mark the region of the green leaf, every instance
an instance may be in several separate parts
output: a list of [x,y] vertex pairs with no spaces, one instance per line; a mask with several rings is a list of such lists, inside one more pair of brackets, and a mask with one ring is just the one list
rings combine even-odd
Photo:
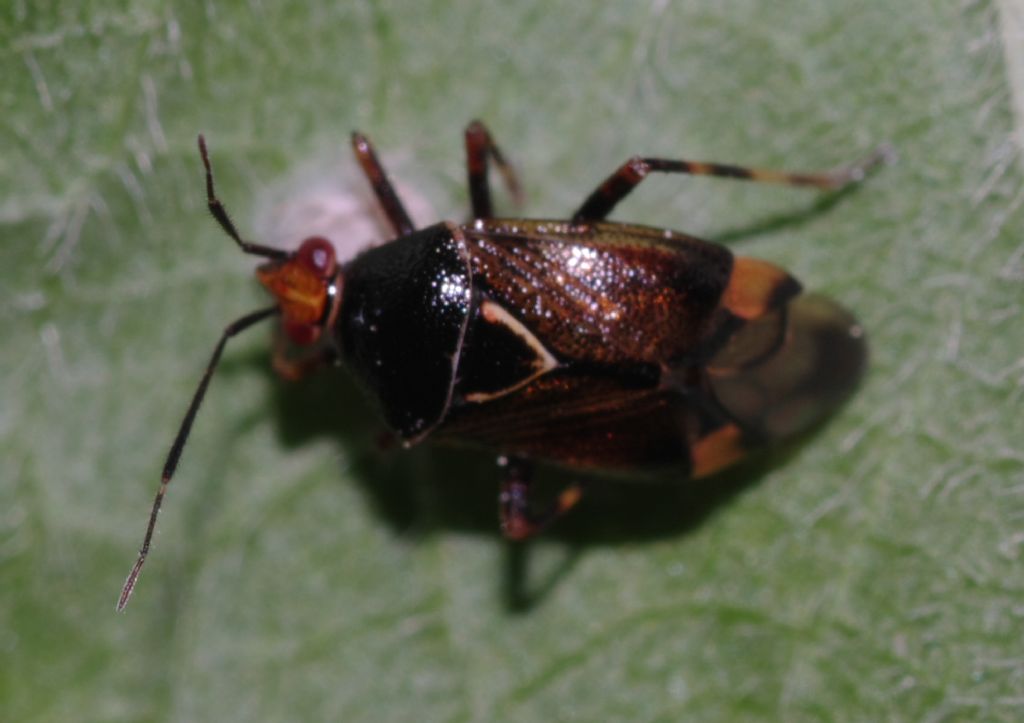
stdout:
[[[3,52],[0,257],[0,720],[38,720],[1019,720],[1024,706],[1024,572],[1024,334],[1024,172],[1024,83],[1019,2],[772,2],[369,2],[174,4],[141,3],[9,3],[0,21]],[[270,331],[252,331],[229,345],[163,509],[152,555],[128,611],[114,614],[115,596],[137,548],[167,447],[222,325],[265,302],[248,274],[251,266],[206,214],[195,134],[207,133],[221,194],[244,234],[268,243],[292,243],[318,225],[317,207],[359,213],[365,196],[346,149],[350,129],[368,132],[426,221],[466,215],[460,128],[473,117],[483,118],[523,173],[529,216],[564,216],[614,167],[633,153],[814,170],[850,161],[888,139],[901,160],[827,208],[810,192],[681,177],[650,180],[615,216],[727,240],[744,253],[774,260],[855,310],[871,336],[872,368],[863,388],[830,424],[801,444],[698,486],[602,488],[575,516],[522,554],[506,549],[494,522],[495,473],[486,457],[446,451],[376,452],[372,411],[340,372],[288,386],[269,371]],[[357,248],[375,239],[364,227],[343,239]]]

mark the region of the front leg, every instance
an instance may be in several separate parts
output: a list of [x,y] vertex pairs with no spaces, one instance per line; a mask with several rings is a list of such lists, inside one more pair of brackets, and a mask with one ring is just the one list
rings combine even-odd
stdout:
[[358,132],[353,132],[351,139],[352,148],[357,160],[388,220],[399,237],[409,235],[415,231],[415,227],[381,163],[372,144],[366,136]]
[[502,532],[507,539],[517,541],[525,540],[537,534],[571,509],[579,502],[582,494],[581,485],[575,483],[565,488],[549,508],[538,514],[531,509],[530,486],[533,475],[533,465],[525,460],[501,456],[498,461],[504,472],[499,499],[499,512]]
[[480,120],[474,120],[465,129],[465,141],[467,165],[467,177],[472,209],[473,219],[485,219],[493,217],[493,210],[488,175],[488,158],[493,158],[516,205],[522,205],[522,190],[514,169],[507,161],[486,127]]
[[290,343],[279,327],[275,333],[272,360],[272,366],[275,372],[283,379],[294,382],[299,381],[324,367],[338,363],[338,352],[331,346],[316,347],[311,350],[307,349],[298,350]]

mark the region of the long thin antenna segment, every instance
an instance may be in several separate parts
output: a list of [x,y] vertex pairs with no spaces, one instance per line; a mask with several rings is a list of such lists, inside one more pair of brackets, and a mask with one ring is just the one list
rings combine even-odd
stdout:
[[289,252],[284,250],[244,241],[241,237],[230,218],[223,204],[216,195],[211,166],[204,137],[201,133],[198,137],[198,144],[200,153],[205,170],[206,190],[208,207],[210,212],[222,228],[238,245],[244,253],[262,256],[273,259],[283,259],[289,257]]
[[196,415],[205,395],[207,388],[228,340],[245,329],[277,313],[279,309],[275,306],[250,313],[234,321],[225,328],[216,346],[172,444],[164,465],[160,484],[153,503],[144,539],[138,557],[127,578],[121,591],[116,608],[119,612],[125,608],[137,582],[142,567],[149,552],[159,511],[169,483],[175,472],[184,446],[188,438]]

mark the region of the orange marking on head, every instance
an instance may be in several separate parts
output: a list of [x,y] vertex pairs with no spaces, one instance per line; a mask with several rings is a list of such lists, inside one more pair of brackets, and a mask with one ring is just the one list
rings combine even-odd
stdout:
[[300,345],[312,344],[319,338],[329,296],[329,288],[337,267],[333,248],[326,240],[319,237],[312,237],[304,241],[297,252],[284,260],[267,263],[257,269],[257,278],[277,300],[284,329],[293,342]]
[[736,424],[729,424],[714,431],[698,440],[691,449],[692,473],[693,478],[703,477],[718,471],[732,464],[742,458],[747,452],[742,443],[742,432]]
[[304,324],[314,323],[321,318],[327,298],[326,283],[312,271],[294,258],[279,264],[267,264],[257,269],[257,278],[277,300],[284,320],[295,323]]
[[744,319],[752,319],[757,318],[785,303],[800,291],[800,284],[782,269],[768,262],[746,257],[736,257],[727,287],[720,302],[733,314]]

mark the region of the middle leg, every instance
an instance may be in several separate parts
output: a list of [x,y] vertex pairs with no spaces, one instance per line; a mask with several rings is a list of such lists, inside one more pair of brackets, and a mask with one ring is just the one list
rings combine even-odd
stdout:
[[528,462],[518,458],[500,457],[499,463],[504,472],[499,499],[499,509],[502,532],[507,539],[518,541],[524,540],[537,534],[571,509],[578,503],[582,495],[582,488],[578,483],[567,486],[546,510],[538,514],[531,509],[530,487],[533,475],[533,466]]

